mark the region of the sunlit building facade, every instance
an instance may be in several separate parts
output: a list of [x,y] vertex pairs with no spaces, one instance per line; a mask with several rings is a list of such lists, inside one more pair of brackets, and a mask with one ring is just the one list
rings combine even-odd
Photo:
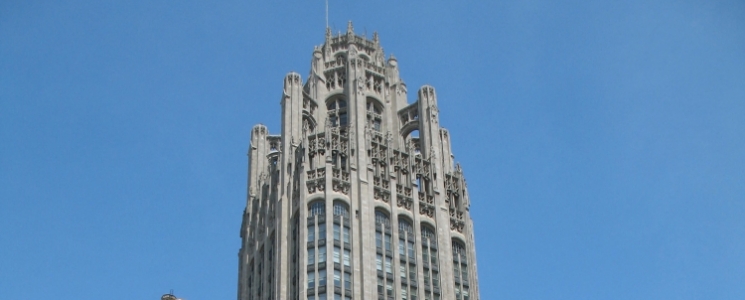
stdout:
[[304,82],[298,73],[290,73],[284,79],[281,102],[281,133],[274,135],[262,124],[252,128],[249,154],[249,176],[247,201],[240,232],[238,300],[276,299],[321,300],[365,299],[438,300],[442,299],[479,300],[473,226],[469,212],[470,202],[462,170],[453,160],[448,131],[439,125],[437,99],[433,86],[422,86],[410,103],[407,87],[399,76],[398,61],[392,56],[386,59],[376,34],[370,39],[355,34],[350,22],[345,34],[334,35],[327,29],[324,44],[315,48],[312,55],[310,73]]

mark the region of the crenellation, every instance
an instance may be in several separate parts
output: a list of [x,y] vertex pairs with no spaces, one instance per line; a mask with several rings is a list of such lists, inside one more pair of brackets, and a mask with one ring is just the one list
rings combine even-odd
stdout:
[[462,169],[453,163],[449,132],[440,126],[435,88],[425,85],[418,90],[416,102],[407,103],[407,87],[399,76],[398,61],[392,54],[386,62],[377,32],[371,40],[355,34],[351,22],[345,33],[334,35],[327,29],[324,44],[313,48],[310,72],[305,84],[297,73],[288,73],[283,82],[281,135],[271,135],[264,125],[256,125],[251,132],[247,197],[240,235],[243,241],[239,253],[239,300],[258,299],[450,299],[469,300],[478,299],[472,222],[469,213],[470,202]]

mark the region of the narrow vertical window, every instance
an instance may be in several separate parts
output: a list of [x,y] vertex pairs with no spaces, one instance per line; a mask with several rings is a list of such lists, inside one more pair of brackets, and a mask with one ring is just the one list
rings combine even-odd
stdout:
[[338,247],[334,247],[333,250],[333,262],[339,264],[341,263],[340,252],[340,248]]
[[314,248],[310,248],[306,251],[308,252],[308,256],[307,261],[308,259],[308,265],[312,265],[315,264],[315,250]]
[[333,227],[334,240],[337,241],[341,241],[341,226],[338,224],[334,224]]
[[324,269],[319,271],[319,286],[326,286],[326,270]]
[[313,225],[309,225],[308,228],[308,242],[313,242],[315,239],[315,226]]
[[321,263],[325,263],[326,261],[326,247],[324,246],[322,246],[318,248],[318,262]]
[[326,238],[326,225],[325,223],[321,223],[320,225],[319,223],[319,239],[321,240],[325,240]]
[[345,248],[344,252],[343,261],[344,266],[350,267],[350,250],[346,250]]
[[392,259],[388,257],[386,257],[385,260],[385,265],[386,273],[392,273]]
[[308,289],[313,289],[315,286],[315,274],[313,271],[309,271],[307,274],[308,282]]

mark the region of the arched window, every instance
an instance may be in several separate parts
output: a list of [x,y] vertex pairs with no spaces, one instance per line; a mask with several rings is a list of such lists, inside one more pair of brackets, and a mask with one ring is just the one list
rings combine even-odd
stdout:
[[401,231],[408,232],[412,232],[413,234],[413,228],[410,222],[404,218],[403,217],[399,217],[399,230]]
[[436,241],[436,236],[434,230],[430,226],[423,224],[422,223],[421,230],[422,235],[421,233],[423,239],[426,240]]
[[452,247],[453,255],[456,256],[465,255],[465,247],[460,241],[454,240],[452,242]]
[[387,213],[386,213],[381,210],[376,210],[375,213],[375,223],[384,225],[387,227],[391,226],[390,225],[390,220]]
[[310,204],[308,210],[308,216],[311,217],[318,215],[322,215],[325,214],[325,203],[322,201],[315,201]]
[[334,216],[337,216],[348,217],[348,211],[349,211],[348,207],[345,202],[339,201],[334,201],[333,208],[333,212]]
[[399,240],[398,239],[399,271],[401,279],[401,286],[400,286],[402,298],[406,295],[416,295],[417,291],[415,286],[407,283],[417,281],[417,260],[416,255],[414,230],[410,219],[403,215],[399,215],[398,220],[398,226],[399,230],[398,234]]
[[469,285],[468,262],[465,244],[460,241],[453,239],[452,242],[453,264],[453,271],[455,283],[455,294],[457,300],[469,300]]
[[341,98],[335,98],[327,102],[327,107],[330,125],[333,127],[348,126],[347,104],[345,100]]
[[436,299],[438,295],[434,294],[430,287],[434,287],[434,290],[439,289],[439,275],[437,246],[435,229],[428,224],[422,223],[421,225],[422,251],[423,273],[425,288],[425,299]]
[[386,282],[386,287],[388,298],[393,298],[393,282],[394,278],[393,271],[393,256],[391,246],[392,238],[390,228],[390,219],[387,213],[380,209],[375,209],[375,216],[376,262],[378,278],[378,293],[384,295],[382,282]]

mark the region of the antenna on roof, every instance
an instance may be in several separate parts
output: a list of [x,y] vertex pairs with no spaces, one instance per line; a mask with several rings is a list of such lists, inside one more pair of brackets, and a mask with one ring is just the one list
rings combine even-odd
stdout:
[[326,28],[330,27],[329,26],[328,21],[328,0],[326,0],[325,3],[326,13],[325,18],[326,16]]

